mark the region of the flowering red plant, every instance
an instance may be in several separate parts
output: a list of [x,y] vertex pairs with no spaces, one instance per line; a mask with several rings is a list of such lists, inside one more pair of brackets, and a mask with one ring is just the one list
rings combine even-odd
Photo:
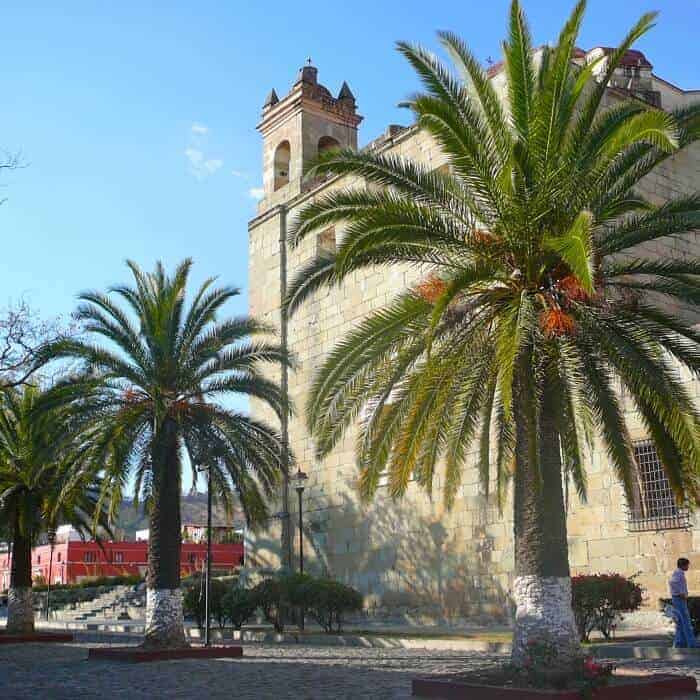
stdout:
[[592,656],[588,656],[584,658],[584,673],[591,676],[597,676],[604,672],[605,668],[604,666],[596,662]]
[[619,574],[592,574],[572,577],[572,605],[582,641],[588,641],[591,631],[598,630],[607,640],[612,635],[618,620],[622,619],[622,613],[637,610],[641,605],[643,598],[643,590],[634,577],[626,578]]

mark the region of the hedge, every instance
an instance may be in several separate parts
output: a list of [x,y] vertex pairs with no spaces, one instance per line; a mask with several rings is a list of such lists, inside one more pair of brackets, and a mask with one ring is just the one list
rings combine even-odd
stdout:
[[[52,584],[51,589],[52,593],[58,590],[76,590],[89,588],[106,587],[113,587],[123,585],[137,585],[143,582],[144,579],[138,575],[123,575],[110,577],[104,576],[84,580],[78,583],[72,584]],[[45,584],[33,585],[33,592],[47,591],[48,586]]]
[[[262,581],[251,590],[212,579],[211,615],[222,628],[228,623],[239,630],[259,609],[266,621],[273,625],[276,632],[282,633],[286,625],[299,619],[300,610],[304,609],[327,633],[341,632],[345,614],[362,609],[362,595],[355,589],[332,579],[315,577],[305,574],[293,574],[272,577]],[[205,626],[205,602],[203,587],[198,583],[185,587],[183,603],[186,613],[194,618],[201,629]]]
[[269,579],[260,583],[253,590],[258,599],[258,604],[268,622],[272,623],[277,632],[283,632],[285,624],[297,618],[299,614],[299,609],[303,608],[327,633],[342,632],[343,616],[361,609],[363,600],[361,594],[350,586],[329,578],[318,578],[303,574],[293,574]]

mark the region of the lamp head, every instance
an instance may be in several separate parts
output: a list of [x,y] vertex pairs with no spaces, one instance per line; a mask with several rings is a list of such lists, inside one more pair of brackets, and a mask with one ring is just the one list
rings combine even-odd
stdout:
[[296,473],[291,479],[298,493],[304,492],[305,484],[308,478],[307,474],[305,473],[300,468]]

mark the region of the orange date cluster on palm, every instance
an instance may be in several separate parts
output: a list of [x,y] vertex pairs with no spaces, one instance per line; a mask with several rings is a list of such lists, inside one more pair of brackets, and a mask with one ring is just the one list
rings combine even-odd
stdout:
[[435,275],[430,275],[419,283],[415,288],[415,292],[429,303],[434,304],[446,290],[447,286],[445,281]]
[[567,313],[559,308],[554,308],[544,311],[540,316],[540,325],[546,337],[550,338],[565,335],[572,335],[575,331],[576,327],[574,319]]
[[590,302],[592,298],[574,275],[568,274],[556,280],[546,297],[551,306],[543,311],[540,315],[540,325],[546,337],[551,338],[566,335],[573,335],[576,330],[576,324],[574,318],[566,311],[572,303]]

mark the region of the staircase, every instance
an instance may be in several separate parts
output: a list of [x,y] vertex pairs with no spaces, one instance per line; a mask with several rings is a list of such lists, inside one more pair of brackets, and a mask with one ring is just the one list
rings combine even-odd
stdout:
[[88,602],[79,603],[52,611],[51,620],[58,622],[84,622],[97,619],[112,620],[118,620],[141,619],[145,617],[146,594],[144,584],[137,586],[117,586]]

